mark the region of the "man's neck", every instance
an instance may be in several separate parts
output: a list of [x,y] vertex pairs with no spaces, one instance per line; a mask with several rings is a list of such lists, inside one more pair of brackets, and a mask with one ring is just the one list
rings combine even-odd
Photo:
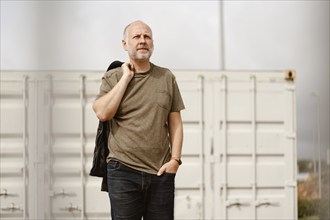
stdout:
[[131,60],[132,64],[133,64],[135,69],[135,73],[144,73],[150,70],[151,65],[148,59],[148,61],[139,61]]

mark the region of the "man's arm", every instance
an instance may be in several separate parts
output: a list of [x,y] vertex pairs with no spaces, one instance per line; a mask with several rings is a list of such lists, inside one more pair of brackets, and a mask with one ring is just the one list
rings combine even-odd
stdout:
[[171,112],[169,115],[168,120],[170,139],[171,146],[172,152],[172,158],[169,162],[164,164],[159,170],[157,175],[161,175],[165,172],[170,173],[176,173],[178,169],[179,165],[177,161],[181,158],[181,154],[183,141],[183,126],[180,112]]
[[123,96],[124,96],[127,87],[134,75],[134,69],[133,67],[129,68],[130,63],[124,63],[122,66],[123,71],[123,75],[119,81],[114,87],[113,89],[108,92],[108,93],[94,101],[93,105],[93,109],[96,114],[96,115],[100,121],[105,121],[109,120],[113,118],[117,111]]

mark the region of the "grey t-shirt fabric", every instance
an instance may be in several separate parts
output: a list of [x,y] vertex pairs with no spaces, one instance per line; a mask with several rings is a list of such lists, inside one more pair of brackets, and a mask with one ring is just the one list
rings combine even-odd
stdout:
[[[149,173],[156,174],[162,165],[170,160],[171,154],[168,126],[167,122],[169,113],[181,111],[185,108],[175,77],[170,70],[152,64],[149,72],[136,74],[130,82],[123,97],[116,114],[111,120],[111,125],[109,141],[108,145],[110,150],[108,160],[112,159],[117,160],[130,167],[137,170]],[[96,99],[104,95],[112,89],[119,81],[123,74],[121,68],[116,68],[105,73],[102,82],[99,93]]]

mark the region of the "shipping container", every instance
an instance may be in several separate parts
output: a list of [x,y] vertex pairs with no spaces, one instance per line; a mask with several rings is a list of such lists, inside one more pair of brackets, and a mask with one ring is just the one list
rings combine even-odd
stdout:
[[[186,106],[182,113],[184,128],[183,162],[176,177],[175,219],[236,219],[297,219],[296,166],[296,130],[295,71],[174,71]],[[0,191],[1,219],[110,219],[110,205],[107,193],[100,191],[101,178],[89,176],[93,155],[98,120],[92,110],[92,104],[98,92],[103,72],[11,72],[1,72],[1,90],[0,170],[1,178]]]

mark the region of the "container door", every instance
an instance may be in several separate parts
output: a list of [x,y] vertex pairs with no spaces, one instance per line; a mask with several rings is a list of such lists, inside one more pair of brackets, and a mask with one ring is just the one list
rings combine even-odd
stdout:
[[203,138],[204,140],[203,117],[203,86],[204,86],[202,77],[192,78],[185,78],[180,78],[177,79],[181,94],[185,104],[186,109],[181,112],[184,129],[184,141],[182,153],[182,158],[183,164],[180,168],[176,176],[175,216],[175,219],[203,219],[204,211],[204,172],[203,168],[204,160],[203,153],[204,147]]
[[29,100],[28,91],[28,78],[22,74],[18,74],[9,78],[1,77],[0,88],[1,99],[0,112],[1,138],[0,151],[1,155],[0,166],[0,173],[1,177],[0,182],[0,206],[1,204],[0,215],[0,219],[27,219],[29,216],[29,212],[27,203],[28,191],[28,168],[28,160],[29,162],[27,145],[29,133],[28,132],[28,104]]
[[88,176],[92,163],[95,139],[98,121],[91,108],[92,103],[99,89],[101,75],[98,75],[97,80],[80,75],[75,75],[71,74],[71,78],[57,76],[52,78],[52,95],[51,100],[52,104],[51,121],[51,136],[52,142],[50,150],[50,179],[49,183],[50,195],[50,219],[110,219],[110,206],[107,192],[100,192],[102,178]]
[[215,120],[218,125],[216,132],[215,141],[219,157],[218,170],[218,178],[214,181],[217,186],[215,201],[218,208],[215,214],[216,218],[223,219],[296,219],[295,169],[296,157],[294,120],[295,116],[294,107],[294,90],[287,89],[292,87],[290,82],[281,79],[282,73],[277,73],[272,77],[259,76],[244,73],[238,74],[229,74],[223,74],[215,89],[215,95],[218,100],[216,107],[217,114]]

